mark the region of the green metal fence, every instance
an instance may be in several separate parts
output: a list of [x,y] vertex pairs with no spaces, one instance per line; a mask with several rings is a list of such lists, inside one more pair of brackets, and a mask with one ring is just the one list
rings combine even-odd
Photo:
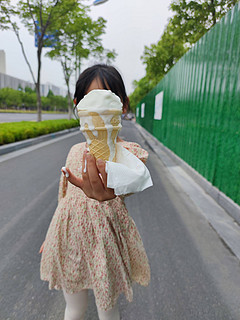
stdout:
[[240,4],[238,3],[229,13],[196,43],[192,49],[187,52],[158,84],[138,105],[136,111],[137,122],[145,128],[166,146],[190,165],[215,186],[240,205]]

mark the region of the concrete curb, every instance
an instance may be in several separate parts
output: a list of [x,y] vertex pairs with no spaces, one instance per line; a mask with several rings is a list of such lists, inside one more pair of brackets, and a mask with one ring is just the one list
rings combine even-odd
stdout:
[[79,130],[79,127],[75,127],[73,128],[67,129],[49,134],[40,136],[35,138],[28,139],[21,141],[13,143],[8,144],[6,145],[0,146],[0,155],[2,155],[27,147],[32,146],[39,143],[56,138],[57,138],[63,135],[74,132]]
[[145,129],[137,123],[135,123],[140,133],[152,150],[160,157],[160,151],[162,150],[178,165],[190,176],[191,176],[198,185],[218,203],[239,225],[240,223],[240,206],[218,189],[215,187],[194,169],[183,160],[179,157],[173,152],[165,146]]

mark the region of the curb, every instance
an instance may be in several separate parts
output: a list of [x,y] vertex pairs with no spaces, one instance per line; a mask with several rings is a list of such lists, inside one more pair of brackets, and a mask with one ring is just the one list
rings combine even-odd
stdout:
[[218,203],[239,225],[240,223],[240,206],[236,203],[230,198],[228,197],[221,191],[214,186],[188,164],[183,160],[179,157],[172,151],[165,146],[151,134],[145,129],[137,123],[136,124],[137,128],[144,139],[149,146],[156,154],[161,159],[160,153],[161,149],[163,151],[174,161],[188,174],[193,178],[198,185]]
[[16,142],[1,146],[0,147],[0,155],[2,155],[30,146],[32,146],[45,141],[60,137],[61,136],[69,133],[74,132],[79,130],[79,127],[75,127],[73,128],[67,129],[60,131],[52,133],[45,135],[40,136],[35,138],[28,139],[21,141]]

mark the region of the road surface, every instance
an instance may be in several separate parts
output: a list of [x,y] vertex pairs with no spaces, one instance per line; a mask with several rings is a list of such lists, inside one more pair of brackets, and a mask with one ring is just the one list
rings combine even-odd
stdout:
[[[0,123],[9,122],[29,121],[37,121],[37,114],[35,113],[1,113],[0,111]],[[43,112],[42,116],[42,120],[47,120],[64,119],[68,119],[68,114],[49,114],[51,113],[45,114]]]
[[[151,284],[146,288],[134,284],[134,300],[129,304],[122,295],[119,300],[119,304],[122,320],[240,320],[239,300],[240,294],[240,272],[239,261],[225,246],[194,204],[173,179],[161,161],[142,139],[138,131],[132,122],[125,122],[120,137],[130,141],[136,141],[149,151],[148,167],[154,182],[154,187],[148,189],[127,199],[127,206],[139,230],[149,258],[151,269]],[[1,219],[0,240],[0,285],[1,289],[0,304],[0,320],[40,320],[44,319],[57,320],[63,319],[65,305],[61,291],[49,291],[47,283],[40,280],[39,274],[40,256],[38,252],[57,204],[58,182],[61,168],[64,164],[68,151],[73,144],[83,141],[83,137],[78,132],[69,135],[0,157],[1,194],[0,205]],[[91,292],[86,320],[98,320],[93,294]]]

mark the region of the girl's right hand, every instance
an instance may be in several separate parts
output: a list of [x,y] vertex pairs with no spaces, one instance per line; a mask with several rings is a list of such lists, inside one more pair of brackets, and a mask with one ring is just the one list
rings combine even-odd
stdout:
[[[67,178],[66,173],[62,168],[63,175],[64,174],[69,182],[78,187],[90,198],[100,201],[100,202],[108,200],[114,199],[116,196],[113,189],[107,187],[107,174],[105,170],[105,161],[101,160],[96,161],[95,157],[90,154],[84,153],[83,159],[82,174],[82,179],[77,177],[67,168],[66,169],[68,174]],[[84,170],[85,166],[86,162],[86,170]]]
[[40,251],[39,249],[39,253],[42,253],[44,248],[45,241],[44,241],[41,246]]

